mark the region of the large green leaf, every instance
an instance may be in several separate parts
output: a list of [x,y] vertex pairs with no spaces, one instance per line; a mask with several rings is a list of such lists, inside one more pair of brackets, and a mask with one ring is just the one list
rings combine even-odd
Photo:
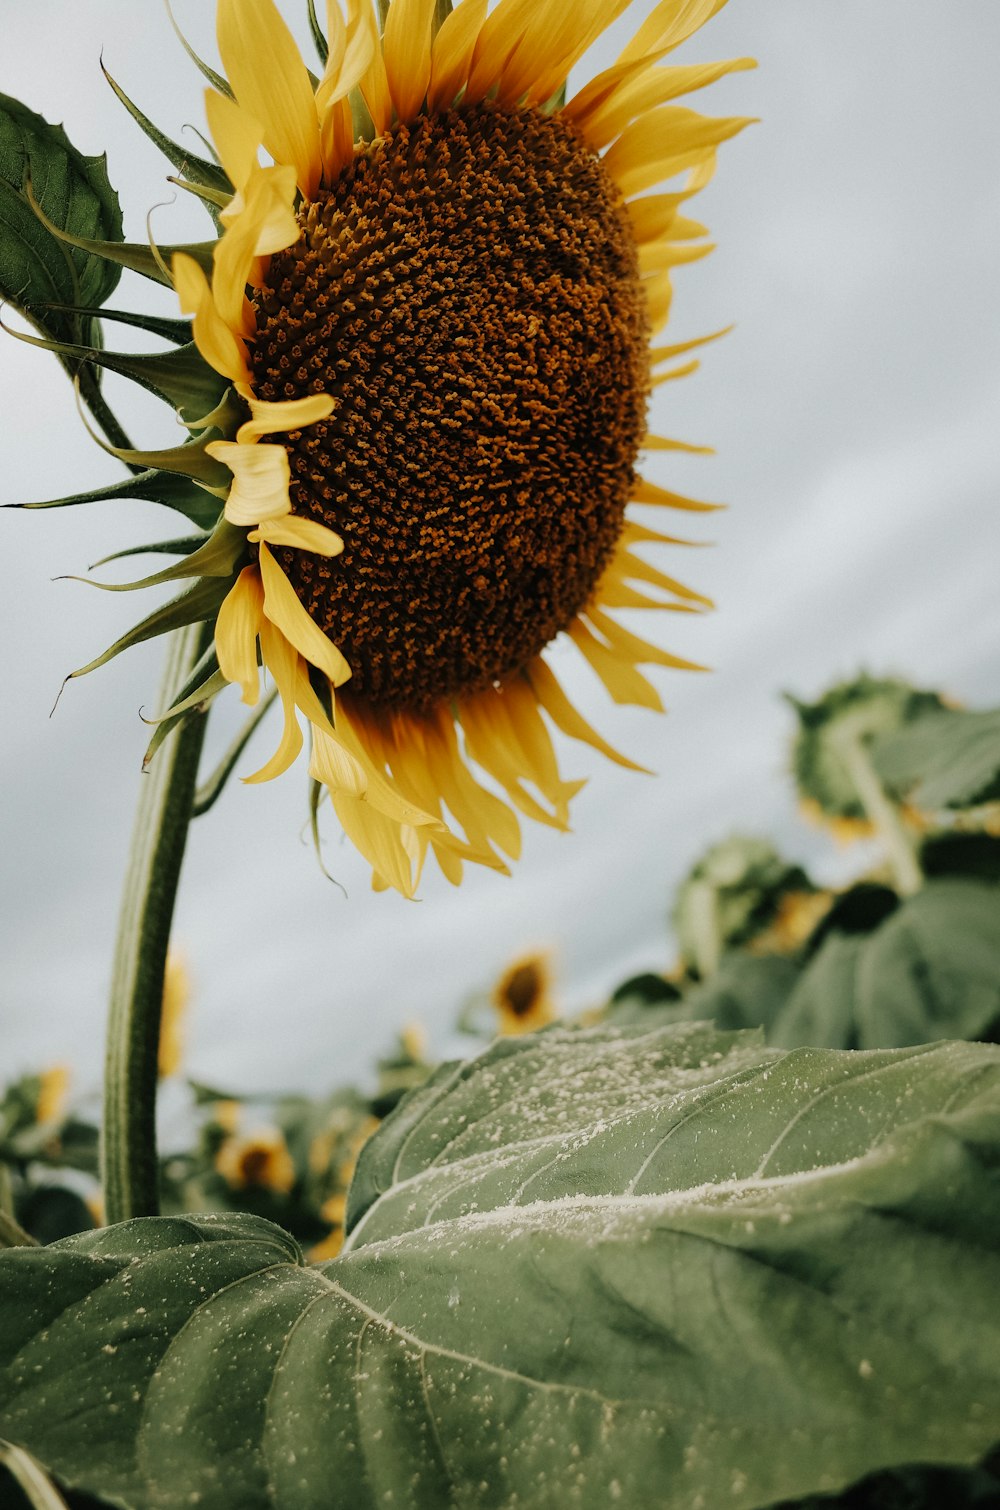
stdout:
[[869,1055],[765,1050],[755,1035],[722,1035],[706,1028],[557,1030],[496,1046],[475,1063],[448,1067],[403,1102],[362,1154],[352,1205],[353,1230],[342,1258],[310,1269],[283,1232],[249,1215],[143,1220],[0,1257],[0,1435],[32,1452],[59,1480],[124,1507],[231,1510],[442,1510],[454,1507],[754,1507],[839,1488],[871,1473],[915,1462],[971,1466],[1000,1437],[998,1144],[1000,1136],[1000,1048],[960,1043]]
[[787,1048],[803,1044],[865,1049],[923,1043],[944,1037],[994,1040],[1000,1033],[1000,886],[955,876],[930,881],[921,892],[899,905],[869,933],[831,930],[793,989],[770,1032],[772,1041]]
[[[89,315],[79,316],[72,310],[50,308],[54,305],[100,306],[117,285],[121,270],[112,263],[60,242],[39,219],[28,196],[28,187],[47,218],[57,227],[79,237],[120,242],[123,224],[117,197],[108,180],[104,157],[86,157],[71,144],[61,126],[53,126],[17,100],[0,94],[0,294],[30,318],[45,337],[69,343],[95,344],[96,323]],[[79,364],[67,362],[73,372]]]
[[925,715],[908,727],[876,742],[872,756],[883,780],[902,797],[907,797],[924,810],[969,807],[1000,798],[1000,710],[982,711],[946,710]]

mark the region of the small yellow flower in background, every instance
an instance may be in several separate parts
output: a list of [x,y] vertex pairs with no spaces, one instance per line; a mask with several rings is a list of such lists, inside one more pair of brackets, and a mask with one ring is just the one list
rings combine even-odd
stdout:
[[231,193],[209,261],[177,250],[169,271],[183,311],[192,316],[200,385],[232,385],[179,451],[117,453],[160,477],[179,472],[224,503],[214,528],[183,563],[152,580],[196,579],[218,662],[175,716],[203,707],[230,681],[251,708],[260,702],[262,667],[280,694],[284,728],[274,753],[248,781],[267,781],[289,768],[310,736],[310,773],[382,887],[413,896],[429,853],[455,885],[469,862],[505,872],[520,853],[522,817],[565,831],[579,782],[559,773],[554,730],[636,770],[575,710],[548,652],[564,636],[616,702],[663,711],[659,692],[640,667],[699,669],[618,622],[620,610],[704,611],[711,602],[647,559],[646,548],[685,544],[656,526],[664,512],[713,509],[654,482],[639,457],[705,450],[647,429],[651,392],[695,369],[702,339],[655,345],[670,313],[673,271],[712,250],[688,203],[712,179],[718,146],[748,124],[745,117],[706,117],[676,102],[753,60],[664,67],[664,59],[725,4],[725,0],[659,0],[619,57],[561,104],[567,76],[630,0],[460,0],[445,17],[435,0],[390,0],[381,36],[370,0],[328,0],[325,71],[314,81],[274,0],[217,0],[217,36],[229,93],[207,91],[207,123]]
[[232,1099],[226,1099],[212,1102],[212,1121],[219,1128],[230,1135],[235,1133],[242,1115],[242,1108],[240,1102]]
[[278,1128],[265,1127],[243,1136],[233,1136],[226,1139],[216,1156],[215,1165],[217,1170],[234,1190],[261,1188],[287,1195],[296,1182],[296,1170],[283,1135]]
[[35,1113],[36,1121],[40,1124],[61,1120],[65,1115],[71,1078],[71,1070],[64,1064],[59,1064],[42,1071],[39,1076],[39,1087]]
[[428,1034],[425,1026],[421,1023],[416,1021],[405,1024],[399,1034],[400,1046],[403,1054],[415,1063],[419,1064],[424,1062],[428,1047]]
[[191,981],[185,958],[172,949],[168,953],[164,978],[158,1057],[158,1074],[163,1079],[178,1073],[182,1065],[186,1036],[186,1019],[191,993]]
[[536,952],[518,957],[506,968],[493,989],[492,1002],[499,1016],[499,1031],[504,1037],[532,1032],[555,1020],[557,1014],[551,997],[552,975],[549,957],[546,953]]

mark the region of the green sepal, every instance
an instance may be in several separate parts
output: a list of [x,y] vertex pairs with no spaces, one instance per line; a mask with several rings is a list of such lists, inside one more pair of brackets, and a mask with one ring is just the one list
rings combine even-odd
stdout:
[[190,588],[154,611],[114,643],[100,656],[69,674],[66,681],[80,677],[106,664],[125,650],[177,628],[214,619],[229,589],[229,583],[218,578],[199,578]]
[[232,193],[225,193],[184,179],[175,175],[168,175],[167,181],[200,199],[206,206],[215,223],[220,226],[220,221],[215,212],[223,210],[232,198]]
[[[212,255],[218,239],[205,242],[172,244],[154,249],[146,245],[76,236],[60,228],[49,219],[35,196],[29,182],[24,190],[37,218],[53,236],[63,244],[86,252],[90,255],[128,269],[166,287],[173,287],[166,266],[175,253],[182,252],[192,257],[209,276],[212,269]],[[73,297],[81,297],[79,290]]]
[[136,383],[176,409],[182,419],[192,422],[215,408],[229,384],[227,380],[207,364],[194,343],[160,353],[116,353],[89,346],[76,345],[12,330],[10,334],[20,341],[55,352],[61,357],[81,364],[88,363],[110,370]]
[[204,487],[223,497],[228,491],[232,476],[229,470],[206,453],[206,444],[221,437],[221,433],[214,430],[204,430],[199,437],[176,447],[157,451],[144,451],[128,448],[112,447],[99,442],[103,449],[127,464],[135,463],[143,467],[172,472],[197,480]]
[[129,547],[110,553],[91,564],[89,570],[94,570],[113,561],[146,554],[189,555],[203,545],[206,538],[205,531],[193,536],[180,537],[162,541],[146,543]]
[[53,304],[46,307],[52,310],[105,320],[141,329],[181,347],[191,342],[192,321],[188,318],[175,318],[151,315],[138,312],[64,304]]
[[146,720],[157,724],[143,757],[142,770],[148,768],[165,739],[180,724],[192,716],[204,714],[214,697],[231,684],[217,669],[199,685],[189,697],[177,703],[172,711],[162,716],[162,720]]
[[[233,187],[224,171],[213,163],[185,149],[162,132],[152,122],[126,94],[101,61],[101,67],[105,77],[119,100],[146,135],[160,150],[179,172],[194,184],[223,193],[225,197],[223,203],[232,197]],[[210,212],[214,223],[218,225],[214,202]]]
[[232,387],[227,387],[220,400],[212,410],[189,422],[188,428],[199,431],[214,429],[226,437],[234,436],[248,416],[247,406]]
[[203,712],[214,697],[228,684],[224,678],[219,681],[220,674],[215,646],[213,638],[193,667],[189,675],[177,690],[171,705],[161,713],[151,718],[143,718],[145,723],[156,726],[143,758],[143,770],[147,769],[154,756],[169,733],[193,714]]
[[103,591],[126,592],[144,589],[194,577],[234,577],[236,564],[246,549],[246,533],[223,518],[203,544],[173,566],[133,582],[118,584],[98,582],[86,577],[70,576],[64,579],[79,581]]
[[319,22],[315,7],[314,0],[307,0],[309,25],[314,44],[321,62],[325,68],[328,58],[329,50],[327,40]]
[[234,98],[233,92],[227,80],[198,56],[179,28],[173,15],[170,0],[165,0],[166,9],[172,26],[187,55],[205,78],[216,90],[230,99]]
[[130,498],[157,503],[175,510],[203,529],[211,529],[217,521],[221,508],[219,498],[194,484],[183,475],[151,467],[130,477],[87,491],[50,500],[2,505],[9,508],[43,509],[90,503],[121,498]]

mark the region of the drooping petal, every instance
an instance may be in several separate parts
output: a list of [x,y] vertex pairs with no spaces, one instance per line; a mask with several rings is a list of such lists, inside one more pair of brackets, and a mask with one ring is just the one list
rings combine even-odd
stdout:
[[224,68],[239,103],[263,124],[263,143],[278,165],[292,165],[299,188],[308,199],[314,196],[321,174],[319,126],[310,77],[291,33],[272,0],[219,0],[217,14],[218,45]]
[[631,496],[634,502],[653,505],[659,507],[669,507],[684,511],[697,512],[708,512],[723,509],[725,505],[698,501],[662,488],[640,477],[633,485]]
[[412,899],[419,881],[408,844],[404,841],[401,826],[385,816],[370,804],[346,792],[333,791],[330,796],[336,813],[349,840],[369,862],[378,876],[403,895]]
[[629,631],[592,604],[587,611],[586,617],[616,652],[637,664],[655,664],[674,669],[701,671],[709,670],[704,665],[674,655]]
[[601,160],[625,197],[639,193],[689,167],[696,166],[721,142],[730,138],[752,123],[751,118],[737,117],[711,118],[680,106],[664,105],[647,114],[627,128]]
[[325,673],[335,688],[350,679],[351,670],[340,651],[309,616],[281,568],[275,560],[265,543],[259,546],[261,572],[265,593],[264,614],[309,663]]
[[657,712],[663,712],[663,703],[657,690],[631,662],[623,659],[588,630],[582,620],[577,619],[569,629],[570,636],[606,688],[613,700],[618,704],[643,706]]
[[219,313],[208,281],[200,265],[185,253],[176,253],[171,261],[171,273],[181,310],[193,316],[193,336],[199,351],[215,370],[237,382],[249,382],[250,374],[244,345]]
[[607,146],[636,118],[682,95],[699,90],[729,73],[755,67],[755,60],[746,57],[709,64],[651,68],[622,83],[602,106],[588,113],[583,129],[590,145],[597,150]]
[[243,569],[219,610],[215,628],[215,645],[220,669],[227,680],[239,684],[242,689],[242,701],[251,707],[259,700],[259,673],[257,655],[257,642],[262,618],[263,592],[259,571],[255,565]]
[[298,240],[301,232],[292,207],[295,188],[293,170],[289,167],[253,168],[243,199],[243,207],[228,225],[213,251],[213,291],[218,309],[231,328],[248,337],[253,335],[255,328],[254,314],[245,294],[256,258],[284,249]]
[[260,640],[262,660],[274,679],[281,700],[284,722],[281,740],[273,756],[254,774],[243,779],[250,785],[270,780],[281,774],[292,765],[302,749],[303,737],[297,714],[295,695],[298,672],[298,655],[285,638],[266,618],[262,617],[260,625]]
[[586,721],[570,701],[549,665],[541,657],[537,657],[524,672],[538,702],[562,733],[590,746],[615,763],[628,769],[649,774],[646,768],[630,760],[615,749]]
[[289,494],[290,468],[286,449],[279,445],[255,444],[245,445],[238,442],[219,440],[206,444],[205,451],[233,471],[234,480],[225,507],[225,517],[233,524],[244,527],[286,514],[290,509]]

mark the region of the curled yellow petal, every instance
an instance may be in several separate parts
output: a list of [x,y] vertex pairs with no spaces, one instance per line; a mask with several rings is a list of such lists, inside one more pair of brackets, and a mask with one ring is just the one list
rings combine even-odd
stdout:
[[259,547],[261,573],[264,586],[264,612],[267,619],[279,629],[286,638],[307,661],[325,673],[334,686],[340,686],[350,678],[351,670],[340,651],[308,615],[284,573],[271,554],[265,543]]
[[334,400],[330,395],[318,394],[287,401],[269,402],[250,398],[251,419],[243,424],[237,433],[237,441],[242,444],[249,444],[263,435],[283,433],[300,430],[329,416],[334,408]]
[[225,516],[232,524],[244,527],[257,524],[265,519],[278,517],[290,511],[289,491],[290,467],[286,450],[280,445],[254,444],[247,445],[232,441],[220,440],[207,443],[205,451],[233,471],[234,479],[225,507]]
[[243,569],[219,610],[215,628],[215,645],[220,669],[228,681],[241,685],[243,702],[253,707],[259,699],[259,671],[257,657],[257,641],[263,614],[263,590],[257,566],[249,566]]
[[246,537],[252,543],[265,542],[269,544],[306,550],[328,558],[339,556],[344,550],[344,539],[333,530],[316,521],[295,516],[289,513],[278,518],[265,520]]

